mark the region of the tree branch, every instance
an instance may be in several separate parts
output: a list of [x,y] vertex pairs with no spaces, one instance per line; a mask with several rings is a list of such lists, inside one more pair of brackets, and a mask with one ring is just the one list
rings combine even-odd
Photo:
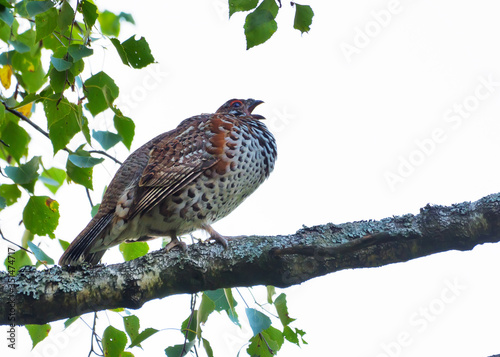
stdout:
[[[7,111],[13,114],[21,119],[26,122],[43,135],[47,138],[51,140],[48,132],[47,132],[40,127],[23,114],[16,110],[9,108],[6,104],[2,102],[2,103]],[[90,150],[89,153],[95,153],[103,155],[114,161],[116,163],[121,165],[123,163],[111,155],[104,151],[100,150]],[[62,149],[70,154],[73,152],[66,147],[62,148]],[[0,142],[1,142],[6,145],[4,142],[0,140]]]
[[362,221],[337,225],[329,224],[302,229],[289,236],[261,237],[254,236],[229,240],[229,246],[226,251],[219,245],[198,243],[190,245],[186,252],[174,250],[168,253],[160,250],[129,262],[105,266],[71,268],[67,267],[55,267],[41,271],[31,267],[22,268],[16,277],[9,277],[7,273],[0,273],[0,324],[10,324],[9,313],[15,317],[15,324],[38,324],[100,310],[120,307],[139,308],[147,301],[176,294],[189,293],[226,287],[265,285],[286,287],[303,282],[314,277],[349,268],[375,267],[451,250],[469,250],[478,244],[500,241],[500,194],[493,194],[472,203],[467,202],[446,207],[426,205],[418,215],[397,216],[376,221]]

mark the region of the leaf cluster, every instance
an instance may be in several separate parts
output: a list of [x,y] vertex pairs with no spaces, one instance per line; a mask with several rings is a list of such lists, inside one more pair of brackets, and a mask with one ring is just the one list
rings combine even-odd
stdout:
[[[210,342],[202,333],[209,317],[215,312],[225,314],[237,328],[241,329],[243,324],[248,324],[251,331],[248,342],[242,345],[242,349],[247,344],[246,352],[251,356],[270,357],[277,354],[285,340],[298,346],[308,343],[303,339],[305,332],[300,329],[289,327],[295,319],[289,317],[286,299],[286,295],[282,293],[274,299],[275,287],[267,286],[268,304],[259,304],[256,300],[254,309],[247,306],[245,310],[246,321],[241,321],[236,309],[238,304],[233,295],[233,289],[229,288],[203,292],[192,296],[190,313],[181,324],[177,337],[178,343],[165,348],[165,355],[169,357],[181,357],[191,353],[197,355],[197,348],[203,348],[208,357],[212,357],[215,355]],[[150,327],[141,330],[139,317],[133,314],[128,309],[118,308],[109,311],[119,314],[123,322],[123,329],[109,325],[104,331],[101,339],[104,356],[134,356],[133,352],[134,348],[143,348],[144,342],[150,337],[159,333],[165,333],[167,329],[158,329]],[[33,347],[47,336],[51,325],[30,325],[28,329],[32,335]],[[75,322],[79,316],[66,320],[65,327]],[[265,309],[274,306],[274,314]],[[201,294],[201,302],[196,305],[196,299]],[[282,324],[280,328],[273,326],[273,322]]]
[[[93,189],[92,175],[94,166],[104,161],[103,157],[94,157],[99,150],[91,150],[96,145],[107,151],[121,141],[129,150],[134,136],[135,125],[132,120],[124,115],[113,103],[119,95],[119,89],[112,78],[104,72],[92,73],[85,68],[93,55],[95,46],[107,41],[114,44],[120,57],[127,60],[125,64],[133,68],[142,68],[154,62],[149,46],[144,38],[136,41],[134,36],[123,42],[118,41],[121,21],[134,24],[133,16],[125,13],[115,14],[106,10],[101,12],[91,0],[78,1],[73,5],[68,1],[32,1],[25,0],[13,2],[0,1],[0,43],[2,50],[0,54],[0,158],[2,174],[8,181],[0,185],[0,211],[19,202],[27,195],[27,202],[23,211],[23,223],[28,233],[20,248],[27,249],[35,235],[54,238],[59,218],[59,205],[53,198],[37,192],[43,187],[53,196],[65,182],[81,185],[88,189]],[[45,167],[41,156],[30,152],[31,133],[32,128],[49,138],[54,154],[65,151],[66,167]],[[100,121],[99,114],[108,110],[112,113],[115,132],[90,130],[90,120]],[[46,120],[45,128],[30,119],[35,111],[41,111]],[[40,259],[34,250],[36,260],[53,263],[53,259]],[[32,262],[28,256],[16,262]],[[77,147],[72,148],[71,143],[79,143]],[[40,122],[40,114],[35,119]]]
[[[273,34],[277,31],[278,27],[276,20],[279,10],[282,8],[280,0],[262,0],[259,5],[259,0],[229,0],[229,17],[238,12],[243,12],[252,11],[246,17],[244,25],[244,31],[248,49],[261,44],[270,39]],[[302,33],[309,32],[314,14],[312,8],[308,5],[301,5],[291,1],[291,6],[295,7],[295,11],[293,27]]]

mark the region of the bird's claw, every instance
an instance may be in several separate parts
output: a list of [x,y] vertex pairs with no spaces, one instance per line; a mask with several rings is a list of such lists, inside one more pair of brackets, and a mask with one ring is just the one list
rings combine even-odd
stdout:
[[181,241],[178,238],[174,237],[176,238],[172,238],[170,242],[163,248],[167,252],[168,252],[175,247],[179,246],[182,250],[184,252],[188,251],[187,250],[187,246],[185,242]]

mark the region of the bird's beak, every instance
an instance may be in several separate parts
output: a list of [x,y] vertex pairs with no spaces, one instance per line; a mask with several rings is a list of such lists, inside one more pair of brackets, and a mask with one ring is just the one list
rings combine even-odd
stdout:
[[248,99],[247,102],[251,104],[248,107],[248,111],[251,116],[256,119],[264,119],[266,118],[261,115],[257,114],[251,114],[252,112],[256,107],[264,102],[260,100]]

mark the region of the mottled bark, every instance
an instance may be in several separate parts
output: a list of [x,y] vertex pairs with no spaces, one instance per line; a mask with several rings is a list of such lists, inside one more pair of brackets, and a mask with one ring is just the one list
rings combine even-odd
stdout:
[[[300,283],[312,278],[348,268],[374,267],[407,260],[449,250],[468,250],[481,243],[500,241],[500,194],[493,194],[473,203],[467,202],[446,207],[429,205],[421,209],[419,214],[390,217],[377,221],[361,221],[337,225],[329,224],[302,229],[294,234],[286,236],[253,236],[231,240],[227,251],[217,244],[195,244],[188,246],[187,251],[174,250],[168,253],[157,251],[132,261],[112,265],[81,268],[55,267],[44,270],[37,270],[33,267],[24,267],[16,277],[11,278],[5,273],[0,273],[0,324],[9,324],[9,312],[15,312],[15,324],[40,324],[89,312],[119,307],[138,308],[150,300],[175,294],[190,293],[224,287],[249,286],[264,284],[285,287]],[[14,299],[15,305],[9,304]]]

